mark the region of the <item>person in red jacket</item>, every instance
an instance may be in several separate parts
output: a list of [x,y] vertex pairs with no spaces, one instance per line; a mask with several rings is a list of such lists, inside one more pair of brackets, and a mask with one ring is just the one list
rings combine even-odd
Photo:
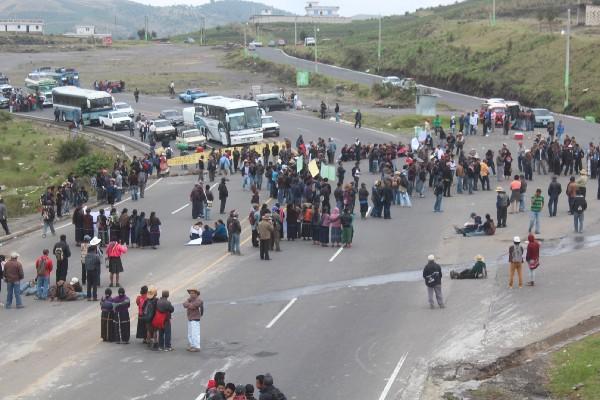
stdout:
[[52,260],[49,256],[49,250],[44,248],[43,253],[40,257],[36,259],[35,263],[37,284],[36,286],[37,290],[36,298],[40,300],[46,300],[48,296],[49,285],[50,281],[50,276],[53,269],[53,264]]
[[527,284],[527,286],[534,286],[535,272],[539,265],[539,258],[540,244],[535,238],[533,234],[529,234],[528,239],[528,243],[526,255],[526,260],[528,264],[529,270],[529,276],[530,280]]

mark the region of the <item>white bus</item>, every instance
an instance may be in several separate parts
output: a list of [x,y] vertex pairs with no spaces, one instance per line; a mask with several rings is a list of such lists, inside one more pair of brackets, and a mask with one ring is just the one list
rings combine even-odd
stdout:
[[25,87],[27,92],[33,95],[42,97],[44,106],[50,106],[53,104],[52,93],[53,89],[58,86],[55,80],[48,78],[42,78],[38,79],[26,78],[25,81]]
[[207,139],[221,143],[226,146],[260,142],[263,138],[261,115],[257,102],[219,96],[211,96],[194,100],[194,107],[184,109],[184,122],[189,125],[194,125],[204,133]]
[[113,111],[113,97],[108,93],[104,91],[98,91],[83,89],[73,86],[64,86],[53,89],[52,94],[54,101],[54,109],[59,111],[61,120],[78,122],[82,120],[84,125],[98,124],[100,116],[108,116],[109,112]]

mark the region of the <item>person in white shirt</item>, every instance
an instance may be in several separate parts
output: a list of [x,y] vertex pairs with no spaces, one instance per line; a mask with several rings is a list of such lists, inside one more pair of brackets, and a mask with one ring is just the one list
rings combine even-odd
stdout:
[[477,134],[478,116],[477,112],[473,112],[471,115],[470,120],[470,125],[472,132],[473,136]]

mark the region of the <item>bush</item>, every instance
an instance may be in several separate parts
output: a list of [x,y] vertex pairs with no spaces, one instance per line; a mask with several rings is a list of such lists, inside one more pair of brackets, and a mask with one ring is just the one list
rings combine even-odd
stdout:
[[12,115],[10,115],[10,113],[4,111],[0,111],[0,122],[7,122],[12,120]]
[[77,139],[63,141],[59,144],[58,148],[58,152],[56,158],[58,162],[66,162],[66,161],[79,159],[88,155],[90,151],[90,147],[86,140],[82,138],[75,138]]
[[113,159],[107,154],[97,153],[80,158],[77,162],[75,167],[75,171],[76,175],[81,176],[91,176],[96,174],[100,169],[107,168],[111,167],[113,163]]

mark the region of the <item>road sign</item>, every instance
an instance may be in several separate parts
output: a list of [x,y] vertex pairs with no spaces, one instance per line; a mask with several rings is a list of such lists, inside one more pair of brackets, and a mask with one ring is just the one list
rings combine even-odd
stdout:
[[297,71],[296,82],[298,87],[304,87],[309,86],[310,74],[308,71]]

